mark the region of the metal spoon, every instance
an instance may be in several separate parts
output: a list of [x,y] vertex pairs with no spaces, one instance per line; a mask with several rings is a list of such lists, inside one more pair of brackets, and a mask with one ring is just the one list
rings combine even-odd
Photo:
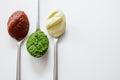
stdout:
[[[40,7],[39,3],[40,5],[39,0],[38,1],[38,5],[37,16],[36,27],[36,31],[31,34],[28,39],[26,44],[26,48],[31,55],[32,56],[36,58],[39,58],[43,56],[46,52],[49,46],[49,41],[47,37],[47,35],[43,34],[45,33],[41,31],[39,25],[40,27],[40,15],[39,17],[40,9],[39,9]],[[31,49],[34,47],[34,50]]]
[[9,35],[15,39],[16,39],[17,43],[17,65],[16,76],[16,80],[21,80],[21,45],[25,38],[28,32],[29,28],[29,22],[26,14],[22,11],[18,11],[14,12],[11,16],[10,18],[9,16],[8,25],[7,23],[8,27],[8,31]]
[[66,25],[66,22],[64,14],[60,11],[56,10],[57,11],[54,11],[50,14],[48,18],[47,25],[46,26],[49,33],[54,39],[54,59],[53,74],[53,80],[58,80],[58,57],[57,48],[58,42],[60,38],[64,33]]

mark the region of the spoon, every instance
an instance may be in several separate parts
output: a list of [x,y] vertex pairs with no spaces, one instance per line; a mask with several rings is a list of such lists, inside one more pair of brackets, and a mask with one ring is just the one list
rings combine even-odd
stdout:
[[66,22],[64,14],[60,11],[54,11],[49,15],[47,23],[47,29],[49,33],[54,39],[54,59],[53,74],[53,80],[58,80],[58,57],[57,48],[58,42],[60,38],[64,33],[66,25]]
[[40,16],[39,15],[40,11],[39,7],[40,9],[39,0],[38,1],[38,8],[37,13],[38,11],[37,16],[36,30],[36,31],[31,34],[28,39],[26,45],[27,50],[31,56],[36,57],[34,58],[39,58],[43,56],[46,52],[49,46],[49,41],[47,37],[47,35],[46,35],[41,31],[39,25],[40,27],[40,22],[39,24],[40,20]]
[[10,18],[9,16],[8,25],[7,23],[8,27],[8,31],[9,35],[15,39],[16,39],[17,43],[17,65],[16,76],[16,80],[21,80],[21,45],[25,38],[28,32],[29,28],[29,22],[26,14],[22,11],[18,11],[14,12],[11,16]]

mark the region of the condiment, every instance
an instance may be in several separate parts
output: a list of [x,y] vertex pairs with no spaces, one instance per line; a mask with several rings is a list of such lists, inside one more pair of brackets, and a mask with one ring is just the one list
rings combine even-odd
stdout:
[[47,50],[49,46],[49,41],[47,37],[42,31],[38,29],[38,30],[30,35],[27,41],[26,46],[27,49],[31,56],[32,55],[34,57],[38,58],[43,56]]
[[8,32],[10,35],[11,36],[17,40],[18,41],[22,40],[27,34],[29,29],[29,22],[26,14],[22,11],[17,11],[13,13],[9,18],[7,26],[8,26]]
[[64,14],[60,11],[56,10],[58,11],[54,11],[48,16],[47,21],[47,25],[46,26],[49,33],[51,35],[54,37],[56,37],[56,38],[63,34],[66,26],[66,22]]

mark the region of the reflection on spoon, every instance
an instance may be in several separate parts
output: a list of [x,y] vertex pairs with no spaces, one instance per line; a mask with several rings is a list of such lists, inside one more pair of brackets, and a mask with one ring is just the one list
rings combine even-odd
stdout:
[[47,21],[47,25],[46,26],[49,33],[52,37],[54,37],[55,44],[54,45],[54,61],[53,76],[53,80],[58,80],[58,60],[57,47],[58,39],[61,38],[59,37],[63,35],[66,27],[66,22],[64,14],[60,11],[56,10],[58,11],[54,11],[48,16]]
[[7,26],[8,26],[8,32],[10,36],[17,40],[18,44],[17,45],[17,69],[16,76],[16,80],[21,80],[21,44],[26,36],[28,32],[29,28],[29,22],[26,14],[22,11],[17,11],[13,13],[9,18]]

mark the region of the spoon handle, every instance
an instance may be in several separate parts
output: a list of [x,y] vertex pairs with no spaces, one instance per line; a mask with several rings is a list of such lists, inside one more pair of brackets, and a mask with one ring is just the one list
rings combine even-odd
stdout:
[[55,40],[54,49],[54,63],[53,76],[53,80],[58,80],[58,58],[57,49],[57,45],[58,39],[53,39]]
[[37,13],[37,20],[36,29],[40,29],[39,25],[40,27],[40,14],[39,16],[40,12],[40,1],[38,0],[37,10],[38,8]]
[[18,42],[17,47],[17,69],[16,76],[16,80],[21,80],[21,42]]

